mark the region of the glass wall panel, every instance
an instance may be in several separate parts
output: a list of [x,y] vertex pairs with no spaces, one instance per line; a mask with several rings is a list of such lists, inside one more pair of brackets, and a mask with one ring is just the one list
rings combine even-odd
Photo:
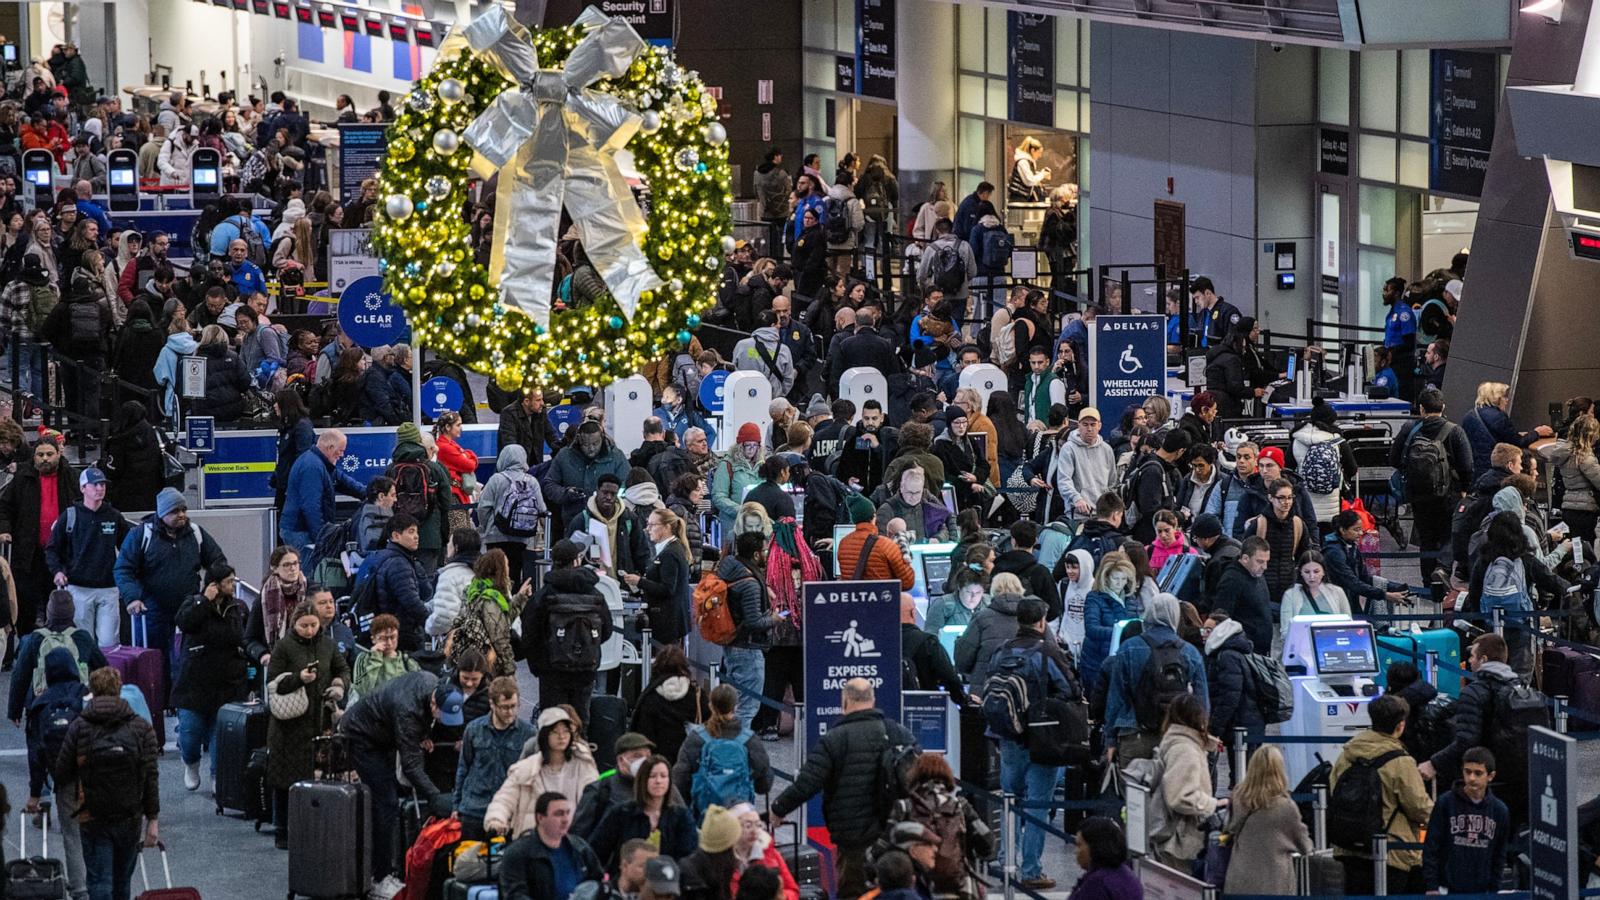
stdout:
[[1319,121],[1328,124],[1346,126],[1350,125],[1349,104],[1350,53],[1342,50],[1318,49],[1318,91]]
[[1392,132],[1397,130],[1396,116],[1398,85],[1398,58],[1396,52],[1369,50],[1360,53],[1360,112],[1362,129]]
[[1360,179],[1394,183],[1396,176],[1396,148],[1394,139],[1367,134],[1361,134],[1359,141],[1359,175]]

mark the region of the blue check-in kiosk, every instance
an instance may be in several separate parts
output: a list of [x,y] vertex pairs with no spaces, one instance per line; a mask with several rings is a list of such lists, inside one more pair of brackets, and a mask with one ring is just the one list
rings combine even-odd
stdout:
[[32,149],[24,152],[22,159],[24,179],[29,186],[31,203],[34,207],[47,206],[53,202],[53,180],[56,163],[55,158],[50,151],[41,149]]
[[1374,628],[1370,623],[1342,616],[1312,615],[1294,617],[1284,647],[1283,663],[1290,674],[1294,700],[1292,717],[1282,725],[1283,736],[1331,738],[1329,743],[1299,743],[1282,746],[1291,784],[1297,783],[1317,765],[1318,757],[1331,762],[1341,752],[1344,740],[1369,727],[1368,704],[1381,693],[1375,679],[1379,666]]
[[130,212],[139,211],[140,201],[137,177],[137,154],[131,149],[119,148],[111,151],[108,155],[108,196],[109,210],[113,212]]

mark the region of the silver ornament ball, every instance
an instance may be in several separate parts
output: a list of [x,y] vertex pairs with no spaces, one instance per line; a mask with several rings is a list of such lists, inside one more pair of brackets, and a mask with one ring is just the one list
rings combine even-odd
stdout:
[[648,110],[642,114],[641,130],[647,134],[652,134],[659,130],[662,124],[660,114],[653,110]]
[[435,266],[435,270],[438,275],[448,278],[456,271],[456,263],[448,259],[441,259]]
[[470,328],[477,328],[481,323],[481,319],[479,315],[475,313],[469,313],[465,318],[466,325]]
[[669,288],[675,293],[681,293],[684,288],[684,284],[681,279],[673,278],[668,283]]
[[692,170],[699,164],[699,156],[697,151],[692,148],[683,148],[678,151],[674,159],[675,165],[680,169],[686,171]]
[[458,135],[454,130],[446,128],[435,132],[432,139],[432,144],[434,151],[442,155],[450,155],[456,152],[460,145],[460,140]]
[[420,89],[412,91],[408,97],[408,104],[415,112],[425,113],[432,109],[434,102],[432,94]]
[[451,181],[444,176],[436,175],[428,179],[425,186],[427,192],[432,199],[441,200],[448,196],[451,191]]
[[719,122],[713,122],[705,128],[705,138],[708,143],[714,146],[718,146],[724,143],[727,138],[727,132],[725,127]]
[[732,254],[737,248],[736,239],[730,235],[722,237],[721,242],[722,251],[726,254]]
[[391,220],[399,222],[408,219],[414,210],[412,201],[408,196],[401,194],[390,194],[385,201],[385,213]]
[[466,93],[464,84],[458,79],[450,78],[442,81],[438,84],[437,91],[439,98],[447,103],[453,104],[465,99]]

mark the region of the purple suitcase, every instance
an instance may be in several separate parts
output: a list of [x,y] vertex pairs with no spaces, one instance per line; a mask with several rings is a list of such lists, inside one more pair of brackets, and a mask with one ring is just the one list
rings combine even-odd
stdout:
[[119,672],[124,684],[138,687],[144,695],[152,716],[152,722],[159,745],[165,746],[164,714],[166,693],[164,661],[159,650],[149,649],[147,645],[145,616],[132,616],[132,633],[135,646],[118,646],[104,651],[108,664]]

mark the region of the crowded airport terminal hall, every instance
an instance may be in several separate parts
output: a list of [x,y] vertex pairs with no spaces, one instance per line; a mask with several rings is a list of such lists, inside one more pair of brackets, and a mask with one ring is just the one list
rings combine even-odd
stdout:
[[0,900],[1238,900],[1600,897],[1600,0],[0,0],[0,769]]

